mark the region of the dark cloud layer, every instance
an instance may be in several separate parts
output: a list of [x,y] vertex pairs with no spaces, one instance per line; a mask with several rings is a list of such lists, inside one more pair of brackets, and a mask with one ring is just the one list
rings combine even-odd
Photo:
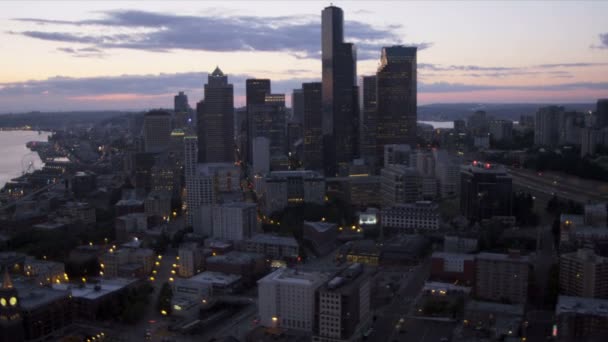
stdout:
[[[85,44],[101,50],[106,49],[121,48],[162,52],[177,49],[224,52],[241,51],[278,51],[290,53],[299,58],[318,58],[320,54],[320,25],[318,17],[306,16],[261,17],[243,16],[226,17],[218,16],[186,16],[130,10],[106,12],[103,19],[73,21],[20,18],[14,20],[39,24],[44,28],[55,25],[66,25],[130,29],[133,33],[107,34],[98,35],[58,32],[50,30],[31,30],[11,33],[48,41]],[[345,25],[346,39],[357,44],[359,60],[379,58],[379,52],[382,46],[404,43],[403,39],[395,33],[397,26],[393,25],[383,28],[378,28],[359,21],[347,21]],[[431,43],[413,44],[422,49],[430,47]]]

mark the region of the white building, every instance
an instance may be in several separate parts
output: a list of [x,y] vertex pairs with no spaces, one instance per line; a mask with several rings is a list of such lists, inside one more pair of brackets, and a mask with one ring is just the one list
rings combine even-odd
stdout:
[[458,158],[451,156],[444,150],[437,150],[434,152],[435,158],[435,176],[438,182],[439,193],[442,198],[447,198],[455,196],[458,194],[458,186],[460,179],[460,161]]
[[270,140],[265,137],[256,137],[253,141],[253,147],[252,151],[253,155],[253,173],[265,175],[270,171]]
[[421,198],[421,179],[416,169],[402,165],[397,165],[395,164],[384,167],[381,171],[381,192],[384,206],[391,206],[399,204],[415,202]]
[[[236,202],[214,205],[211,210],[212,212],[212,218],[211,222],[212,228],[212,236],[217,239],[226,240],[237,241],[249,238],[257,231],[257,208],[256,203]],[[207,211],[207,208],[202,209]]]
[[383,227],[388,228],[392,228],[398,230],[414,230],[418,231],[427,230],[439,230],[440,217],[438,207],[438,205],[428,201],[418,201],[418,202],[411,204],[396,205],[396,206],[386,208],[381,211],[381,222]]
[[278,327],[303,331],[312,332],[315,324],[315,307],[316,305],[315,294],[318,288],[327,280],[327,276],[321,273],[315,272],[304,272],[292,269],[285,268],[281,268],[258,281],[258,306],[261,325],[267,327]]
[[184,243],[179,247],[178,252],[179,260],[178,275],[181,277],[191,277],[201,271],[204,261],[203,250],[195,243],[192,242],[188,243]]
[[144,137],[145,151],[147,152],[156,153],[168,150],[170,143],[170,137],[172,129],[171,120],[171,116],[168,112],[162,111],[150,111],[144,115]]

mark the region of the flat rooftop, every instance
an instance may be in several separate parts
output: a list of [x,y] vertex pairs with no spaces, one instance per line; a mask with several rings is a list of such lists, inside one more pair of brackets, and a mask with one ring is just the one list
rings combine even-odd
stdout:
[[232,251],[222,255],[213,256],[206,259],[206,264],[213,263],[217,263],[238,264],[243,264],[252,262],[257,257],[261,257],[261,255],[251,253],[235,251]]
[[599,316],[604,317],[608,317],[608,300],[604,299],[590,298],[566,296],[560,296],[558,298],[558,302],[556,306],[556,315],[565,314],[575,314]]
[[258,284],[263,283],[271,283],[275,282],[293,285],[308,286],[315,286],[322,283],[328,279],[328,275],[318,272],[312,272],[300,271],[296,269],[290,268],[280,268],[275,271],[271,273],[259,280],[258,279]]
[[242,276],[232,274],[228,274],[219,272],[205,271],[187,279],[187,281],[206,284],[228,286],[240,280]]
[[467,260],[471,261],[475,260],[475,255],[473,254],[458,253],[448,252],[433,252],[432,254],[432,258],[452,259],[456,259]]
[[295,247],[299,247],[297,241],[292,237],[286,237],[268,234],[257,234],[248,240],[251,242],[278,245]]
[[480,301],[473,300],[468,302],[465,308],[465,311],[488,312],[498,315],[504,315],[523,316],[524,312],[524,306],[522,305],[503,304],[499,303]]
[[104,296],[120,290],[138,281],[137,279],[119,278],[115,278],[111,279],[102,279],[96,284],[88,283],[83,287],[76,286],[71,284],[52,284],[53,289],[62,290],[70,290],[73,298],[80,298],[90,300],[95,300]]
[[530,261],[528,256],[518,255],[513,256],[508,254],[496,253],[482,252],[477,255],[477,260],[494,260],[499,261],[512,262],[529,263]]
[[18,294],[21,308],[25,310],[34,310],[40,307],[61,299],[69,297],[69,291],[65,290],[57,289],[46,287],[42,287],[30,284],[16,282],[14,284]]

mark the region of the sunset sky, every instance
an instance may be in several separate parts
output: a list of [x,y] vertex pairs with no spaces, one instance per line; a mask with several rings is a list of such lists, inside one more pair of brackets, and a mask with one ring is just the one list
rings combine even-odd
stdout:
[[[329,2],[299,1],[196,2],[192,1],[84,2],[69,1],[21,2],[1,1],[0,6],[0,113],[40,110],[144,109],[158,107],[172,107],[173,95],[180,90],[186,91],[192,107],[201,99],[206,74],[219,65],[235,88],[235,105],[244,104],[244,79],[252,77],[272,79],[273,92],[289,94],[303,82],[320,80],[320,13]],[[344,10],[346,40],[356,43],[358,50],[358,76],[373,74],[377,68],[381,47],[396,44],[419,46],[418,61],[419,104],[447,102],[592,102],[601,97],[608,97],[608,1],[576,2],[535,2],[527,1],[505,2],[428,2],[334,1]]]

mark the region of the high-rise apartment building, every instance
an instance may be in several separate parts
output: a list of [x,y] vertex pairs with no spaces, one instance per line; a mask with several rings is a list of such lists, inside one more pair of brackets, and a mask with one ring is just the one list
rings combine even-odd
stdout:
[[520,255],[517,251],[513,251],[508,254],[488,253],[483,252],[478,254],[475,261],[476,265],[475,295],[481,299],[495,301],[507,301],[511,303],[526,303],[527,299],[528,279],[530,264],[529,257]]
[[197,108],[198,120],[197,121],[199,162],[205,163],[218,162],[234,162],[234,100],[233,85],[228,83],[228,77],[217,66],[214,71],[208,75],[208,81],[204,88],[204,100],[197,104]]
[[559,142],[559,133],[560,121],[564,111],[564,107],[552,106],[538,108],[535,119],[534,134],[534,141],[535,145],[552,146],[556,146]]
[[323,167],[323,135],[322,122],[323,118],[322,95],[322,83],[317,82],[305,83],[302,85],[303,91],[303,155],[303,164],[305,169],[320,171]]
[[163,152],[169,149],[171,130],[171,116],[168,112],[156,110],[148,112],[144,116],[144,136],[145,152],[150,153],[156,153]]
[[322,123],[323,131],[323,162],[326,176],[334,176],[356,158],[358,147],[358,91],[356,75],[356,50],[354,44],[344,42],[343,25],[343,10],[334,6],[328,6],[322,12],[322,83],[323,119]]
[[312,332],[315,326],[316,318],[315,318],[317,304],[316,295],[317,289],[325,282],[327,278],[324,274],[316,272],[307,272],[286,268],[281,268],[266,276],[258,281],[258,307],[261,326],[281,328]]
[[474,161],[473,163],[461,166],[460,175],[460,204],[461,214],[471,221],[478,221],[495,217],[504,217],[512,215],[512,199],[513,195],[512,186],[512,179],[503,166],[499,165]]
[[176,95],[174,97],[174,111],[177,113],[186,113],[188,112],[190,108],[187,95],[182,91],[181,91]]
[[392,46],[382,48],[381,63],[377,73],[377,97],[376,134],[377,150],[380,155],[383,151],[385,144],[416,144],[417,108],[417,62],[416,58],[417,52],[417,47]]
[[561,255],[559,265],[560,270],[559,275],[559,283],[560,293],[567,296],[586,297],[608,299],[608,258],[595,254],[593,250],[589,249],[580,249],[576,252],[566,253]]
[[367,320],[370,314],[371,270],[358,263],[354,263],[338,273],[318,289],[318,324],[313,337],[313,342],[349,341],[360,325]]
[[608,99],[599,99],[597,102],[595,115],[596,119],[596,123],[597,127],[601,128],[608,127]]

